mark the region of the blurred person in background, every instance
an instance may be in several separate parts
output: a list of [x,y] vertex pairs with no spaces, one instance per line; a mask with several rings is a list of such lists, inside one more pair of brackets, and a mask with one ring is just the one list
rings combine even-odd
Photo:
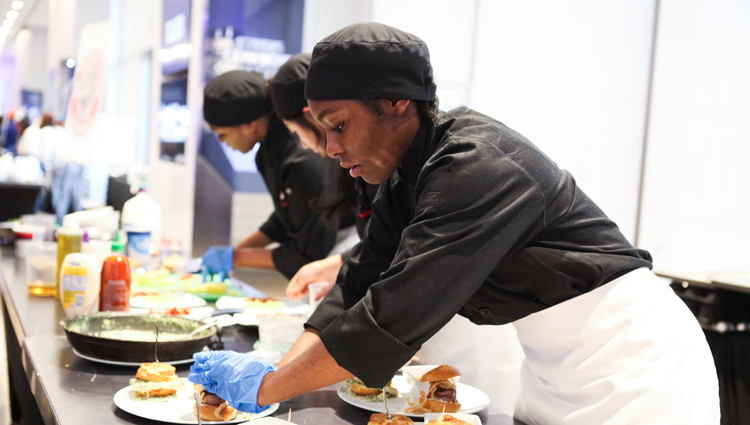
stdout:
[[[355,224],[352,230],[356,230],[356,234],[348,235],[350,243],[339,245],[346,250],[336,252],[324,259],[312,262],[302,267],[289,282],[286,293],[292,300],[299,300],[308,294],[308,286],[312,283],[325,282],[329,285],[318,294],[318,299],[323,297],[334,283],[341,267],[351,254],[351,249],[363,236],[372,211],[372,201],[377,193],[378,185],[369,184],[361,178],[352,178],[342,167],[336,167],[340,176],[337,180],[336,197],[327,205],[319,205],[320,208],[327,210],[326,214],[328,219],[333,215],[345,215],[352,209]],[[324,128],[313,119],[304,96],[304,84],[311,57],[307,52],[293,56],[279,68],[270,85],[272,98],[277,116],[281,118],[288,129],[299,137],[300,142],[304,148],[311,150],[322,157],[326,157],[326,134]]]
[[[236,267],[247,267],[277,270],[290,279],[304,264],[327,257],[335,245],[337,232],[327,225],[324,215],[312,208],[311,203],[324,197],[326,188],[336,176],[337,164],[301,147],[298,138],[291,133],[273,111],[269,84],[258,72],[229,71],[213,79],[205,87],[203,108],[204,118],[220,141],[243,153],[249,152],[259,143],[255,160],[257,167],[273,200],[274,212],[260,228],[236,246],[212,246],[203,256],[204,276],[215,273],[224,275]],[[275,248],[268,247],[273,242],[280,244]]]
[[[23,133],[18,144],[18,155],[34,156],[39,159],[40,164],[45,176],[43,189],[40,193],[36,206],[36,211],[52,212],[52,184],[56,167],[59,173],[64,174],[64,164],[61,159],[62,151],[64,147],[66,135],[64,128],[56,124],[52,114],[46,113],[34,120],[30,126]],[[63,190],[62,185],[58,184],[59,190]],[[54,197],[61,198],[59,193]]]
[[4,117],[0,117],[0,146],[7,151],[16,154],[16,146],[18,138],[16,127],[14,120],[14,113],[11,109]]

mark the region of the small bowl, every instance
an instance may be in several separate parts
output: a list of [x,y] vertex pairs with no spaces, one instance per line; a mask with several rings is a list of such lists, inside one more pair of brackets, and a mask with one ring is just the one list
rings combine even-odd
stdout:
[[[477,415],[456,413],[446,413],[446,415],[450,415],[460,420],[467,422],[472,425],[482,425],[481,419]],[[429,425],[429,423],[437,419],[443,415],[443,413],[425,413],[424,416],[424,421],[425,425]]]

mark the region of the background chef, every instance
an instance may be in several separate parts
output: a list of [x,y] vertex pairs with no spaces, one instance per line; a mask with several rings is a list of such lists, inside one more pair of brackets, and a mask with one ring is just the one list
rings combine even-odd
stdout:
[[719,424],[718,384],[711,354],[698,322],[668,286],[652,275],[650,254],[632,247],[614,224],[576,184],[570,173],[560,169],[533,144],[498,121],[463,107],[445,113],[434,108],[435,91],[427,46],[415,36],[381,24],[363,23],[341,29],[316,45],[304,89],[313,117],[326,128],[329,155],[339,158],[341,166],[370,183],[382,182],[396,173],[378,192],[368,230],[349,260],[348,269],[307,323],[307,329],[294,346],[298,356],[280,369],[249,356],[225,352],[196,354],[190,380],[213,388],[233,405],[256,409],[357,375],[369,386],[380,387],[457,312],[477,324],[513,323],[526,354],[515,416],[529,424],[621,424],[644,423]]
[[[324,188],[335,184],[336,163],[302,148],[297,137],[289,132],[281,120],[275,115],[265,79],[258,73],[237,70],[225,73],[215,78],[206,85],[204,92],[204,118],[221,141],[246,154],[260,143],[255,160],[257,167],[273,200],[274,212],[260,228],[236,246],[213,246],[203,255],[203,262],[207,273],[225,273],[236,267],[248,267],[276,269],[288,278],[292,277],[303,265],[326,257],[336,243],[336,231],[325,224],[323,214],[312,209],[310,203],[325,195]],[[280,245],[272,250],[266,247],[274,241]]]

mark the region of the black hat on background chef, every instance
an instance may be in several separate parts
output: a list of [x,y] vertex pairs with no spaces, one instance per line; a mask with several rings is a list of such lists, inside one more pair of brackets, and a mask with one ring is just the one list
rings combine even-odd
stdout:
[[204,90],[203,114],[205,121],[212,125],[220,127],[232,127],[251,122],[272,110],[272,105],[266,94],[265,81],[261,73],[236,70],[219,75],[208,83]]
[[284,64],[279,68],[270,85],[273,103],[277,116],[283,119],[290,119],[299,114],[307,104],[304,91],[307,72],[311,61],[311,54],[307,53],[301,53],[293,56]]
[[405,99],[428,101],[435,101],[436,87],[433,81],[433,73],[426,43],[414,35],[383,24],[372,22],[363,22],[348,26],[336,32],[317,43],[313,51],[305,86],[305,98],[310,99]]

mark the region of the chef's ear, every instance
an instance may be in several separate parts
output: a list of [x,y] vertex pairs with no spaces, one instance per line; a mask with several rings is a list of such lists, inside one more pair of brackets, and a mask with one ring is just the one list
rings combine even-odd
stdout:
[[390,104],[389,108],[394,116],[402,116],[406,111],[412,100],[406,99],[390,99]]

